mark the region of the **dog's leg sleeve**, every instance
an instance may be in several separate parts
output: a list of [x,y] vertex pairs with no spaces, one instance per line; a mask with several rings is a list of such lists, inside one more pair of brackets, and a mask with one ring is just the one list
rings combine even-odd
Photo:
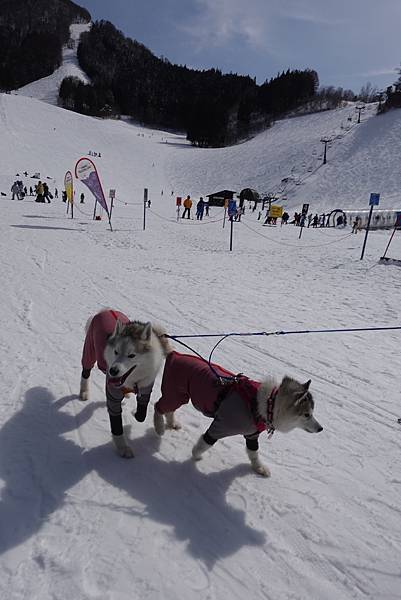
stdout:
[[90,372],[92,372],[88,369],[84,369],[82,370],[80,386],[79,398],[81,401],[85,401],[89,400],[89,382]]
[[166,424],[167,428],[177,430],[181,429],[181,424],[175,419],[175,415],[174,411],[166,413]]
[[137,406],[136,411],[134,415],[135,419],[139,422],[144,422],[146,418],[148,405],[150,400],[150,393],[149,395],[145,395],[137,397]]
[[163,436],[165,432],[165,425],[164,416],[160,413],[158,412],[156,408],[154,410],[154,420],[153,418],[154,423],[154,427],[155,431],[159,436]]
[[197,461],[201,459],[203,454],[215,444],[217,440],[213,438],[207,432],[202,435],[192,449],[192,455],[193,459]]
[[271,475],[270,470],[265,466],[261,462],[259,458],[258,449],[259,448],[258,439],[253,438],[253,439],[246,438],[246,444],[247,454],[250,461],[252,469],[261,476],[268,477]]

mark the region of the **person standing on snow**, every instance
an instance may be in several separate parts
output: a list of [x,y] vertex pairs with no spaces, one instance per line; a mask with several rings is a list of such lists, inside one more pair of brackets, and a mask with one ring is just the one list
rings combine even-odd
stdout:
[[50,200],[50,194],[48,186],[46,182],[44,182],[43,185],[44,192],[43,197],[44,195],[44,200],[48,202],[48,203],[52,202]]
[[81,193],[80,198],[80,203],[83,204],[84,204],[84,200],[85,198],[84,193]]
[[205,205],[203,198],[201,196],[197,204],[196,215],[197,220],[202,220],[203,218],[204,209]]
[[37,196],[36,198],[36,202],[44,202],[44,186],[41,181],[39,181],[36,187],[36,192]]
[[192,206],[192,201],[190,197],[190,195],[188,195],[184,201],[183,205],[185,210],[182,216],[183,220],[185,217],[185,215],[187,215],[187,219],[190,219],[190,213]]
[[19,201],[19,187],[17,183],[18,182],[14,182],[12,186],[11,187],[12,196],[12,200],[14,200],[16,196]]

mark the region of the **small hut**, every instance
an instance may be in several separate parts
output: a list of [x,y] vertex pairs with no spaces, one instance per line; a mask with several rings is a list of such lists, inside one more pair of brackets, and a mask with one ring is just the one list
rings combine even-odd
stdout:
[[249,188],[244,188],[240,193],[240,206],[242,207],[245,201],[253,202],[254,204],[255,209],[257,204],[257,203],[262,201],[259,194],[256,190]]
[[223,190],[206,196],[208,200],[209,204],[209,206],[215,206],[224,207],[224,204],[225,200],[232,200],[234,197],[235,191],[227,190]]

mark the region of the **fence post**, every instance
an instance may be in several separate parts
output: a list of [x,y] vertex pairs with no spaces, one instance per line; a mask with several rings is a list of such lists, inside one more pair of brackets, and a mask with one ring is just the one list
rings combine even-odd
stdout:
[[146,228],[146,208],[148,200],[148,189],[146,188],[144,188],[144,203],[143,222],[143,228],[144,232]]

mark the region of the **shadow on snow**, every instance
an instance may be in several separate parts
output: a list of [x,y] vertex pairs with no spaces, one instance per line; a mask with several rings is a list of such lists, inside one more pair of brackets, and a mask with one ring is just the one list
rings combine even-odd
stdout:
[[[210,568],[220,559],[233,554],[245,546],[262,546],[265,542],[265,534],[245,524],[245,512],[229,505],[226,500],[226,492],[234,480],[250,474],[249,465],[240,465],[213,473],[202,474],[191,460],[182,462],[165,460],[157,455],[161,441],[150,429],[142,437],[131,441],[137,457],[133,460],[123,460],[116,455],[110,443],[86,451],[74,442],[63,437],[65,433],[75,430],[88,421],[96,409],[105,406],[103,402],[87,404],[76,416],[61,410],[70,402],[76,400],[78,396],[67,396],[56,401],[47,388],[36,387],[27,391],[22,409],[6,422],[0,432],[0,477],[4,483],[1,493],[0,514],[0,554],[22,543],[38,532],[51,514],[62,507],[67,498],[66,492],[93,471],[118,490],[122,490],[134,500],[145,506],[140,515],[173,528],[174,534],[179,541],[187,541],[187,550],[193,558],[201,560]],[[139,514],[136,508],[122,510],[132,516]]]

